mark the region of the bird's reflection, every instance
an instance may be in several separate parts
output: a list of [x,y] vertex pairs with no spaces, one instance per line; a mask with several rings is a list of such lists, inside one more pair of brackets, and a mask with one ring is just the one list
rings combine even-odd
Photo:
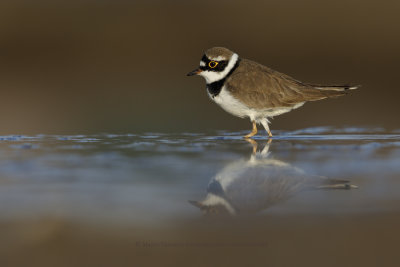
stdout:
[[243,159],[235,161],[227,165],[212,178],[207,187],[207,195],[202,201],[189,201],[190,203],[199,208],[206,214],[227,214],[234,215],[258,213],[277,203],[282,202],[302,191],[313,189],[347,189],[356,188],[356,186],[350,184],[349,181],[329,179],[325,177],[307,174],[302,170],[293,166],[288,163],[272,158],[269,151],[271,139],[259,153],[256,140],[247,140],[253,145],[253,152],[249,159]]

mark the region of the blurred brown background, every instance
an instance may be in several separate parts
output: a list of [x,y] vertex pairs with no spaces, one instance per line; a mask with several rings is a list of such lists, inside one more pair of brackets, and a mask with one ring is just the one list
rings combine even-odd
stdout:
[[250,129],[250,122],[229,115],[208,99],[203,79],[185,77],[186,73],[197,66],[204,50],[213,46],[225,46],[237,52],[240,56],[254,60],[306,82],[334,84],[341,83],[363,84],[362,88],[343,98],[310,103],[296,111],[277,117],[273,122],[272,129],[291,129],[322,125],[345,126],[381,126],[389,129],[398,128],[399,100],[398,76],[400,53],[400,1],[298,1],[294,0],[270,1],[156,1],[3,1],[0,5],[0,112],[1,134],[14,133],[73,133],[96,132],[183,131],[205,131],[215,129]]

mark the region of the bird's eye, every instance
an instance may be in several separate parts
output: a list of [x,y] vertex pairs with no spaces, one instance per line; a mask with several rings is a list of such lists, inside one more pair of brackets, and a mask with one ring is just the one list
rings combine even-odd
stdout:
[[210,61],[208,64],[209,67],[211,68],[215,68],[218,64],[218,62],[214,61]]

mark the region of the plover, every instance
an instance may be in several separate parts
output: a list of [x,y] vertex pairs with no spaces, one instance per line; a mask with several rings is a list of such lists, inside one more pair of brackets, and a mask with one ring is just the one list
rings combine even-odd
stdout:
[[321,176],[308,174],[301,169],[293,166],[286,162],[272,158],[268,151],[270,143],[267,143],[261,153],[257,151],[257,144],[255,140],[249,139],[253,146],[253,153],[249,159],[239,159],[228,164],[211,179],[207,187],[207,195],[202,201],[188,201],[192,204],[197,207],[207,215],[245,215],[258,213],[276,204],[283,202],[299,193],[319,189],[354,189],[358,187],[345,180],[332,179]]
[[306,102],[341,96],[347,93],[348,90],[353,90],[360,86],[338,85],[318,85],[300,82],[289,76],[250,60],[241,58],[237,54],[226,48],[222,47],[214,47],[206,51],[201,60],[198,68],[187,74],[188,76],[199,75],[205,78],[209,97],[226,111],[234,115],[242,118],[246,117],[250,118],[253,127],[252,132],[244,137],[249,138],[253,136],[257,133],[257,124],[261,123],[268,133],[269,137],[273,137],[269,128],[269,118],[283,114],[300,107]]

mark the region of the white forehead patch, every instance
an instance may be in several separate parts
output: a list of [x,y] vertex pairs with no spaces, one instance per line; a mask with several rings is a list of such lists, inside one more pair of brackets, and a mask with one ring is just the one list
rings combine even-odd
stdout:
[[205,65],[206,67],[206,63],[204,61],[200,61],[200,66],[204,67]]
[[209,57],[210,60],[218,61],[227,60],[225,57],[219,56],[214,58],[213,57]]
[[232,55],[232,56],[224,70],[220,72],[212,71],[207,71],[209,70],[202,71],[199,75],[205,78],[207,84],[209,84],[220,80],[225,78],[226,76],[232,69],[235,65],[238,60],[238,56],[236,53]]

